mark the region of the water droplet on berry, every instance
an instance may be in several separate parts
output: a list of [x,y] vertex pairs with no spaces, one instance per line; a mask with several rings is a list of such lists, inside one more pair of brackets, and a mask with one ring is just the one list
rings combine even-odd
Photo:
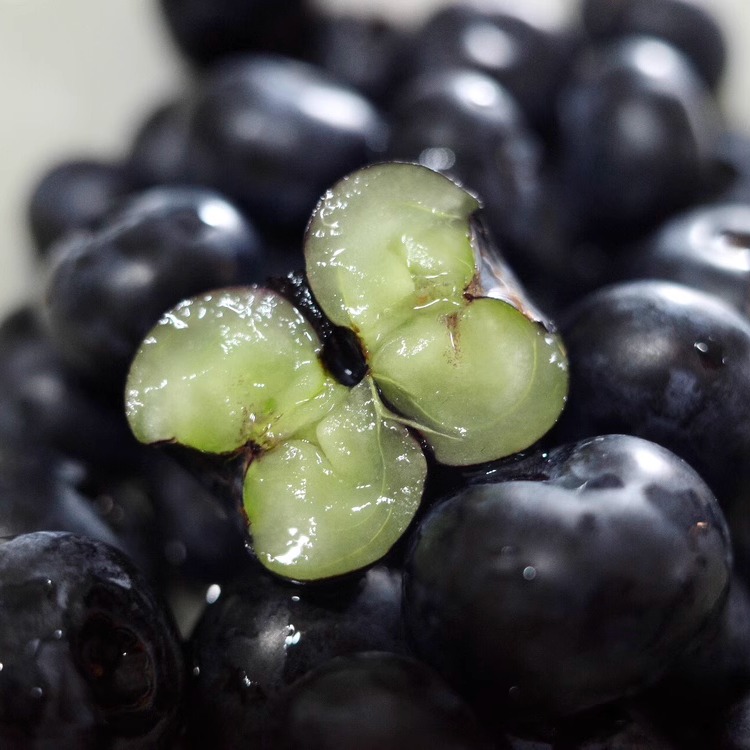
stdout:
[[208,588],[206,594],[206,600],[207,604],[212,604],[216,602],[219,598],[221,594],[221,587],[217,584],[211,584]]
[[714,370],[718,369],[725,364],[725,359],[723,347],[709,337],[706,341],[699,341],[694,343],[694,348],[698,355],[701,363],[707,370]]
[[526,566],[523,571],[523,576],[525,580],[530,581],[534,580],[537,575],[537,571],[535,567],[531,566]]

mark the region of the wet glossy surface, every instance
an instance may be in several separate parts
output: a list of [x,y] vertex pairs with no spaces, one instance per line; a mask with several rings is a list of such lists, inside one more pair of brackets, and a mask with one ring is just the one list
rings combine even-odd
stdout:
[[723,31],[716,21],[712,11],[711,3],[700,0],[584,0],[582,7],[584,25],[593,38],[600,41],[628,35],[639,34],[653,35],[673,44],[685,53],[710,87],[716,88],[720,81],[726,64],[727,50]]
[[294,586],[272,577],[256,568],[245,570],[240,578],[216,592],[217,598],[208,607],[192,638],[191,718],[188,731],[196,747],[235,748],[250,744],[262,734],[269,704],[284,687],[333,656],[374,649],[401,653],[405,651],[401,626],[401,576],[397,571],[378,566],[353,579],[317,586]]
[[303,228],[322,192],[346,173],[376,158],[385,146],[386,125],[372,104],[354,89],[341,84],[321,69],[278,56],[241,56],[216,67],[196,93],[189,122],[191,180],[215,187],[234,199],[249,212],[253,219],[265,224]]
[[584,233],[604,234],[618,239],[639,234],[665,216],[697,199],[710,169],[711,153],[720,132],[718,108],[704,84],[681,53],[664,42],[648,37],[631,37],[596,48],[589,48],[578,61],[570,80],[559,96],[559,118],[566,198]]
[[0,738],[4,747],[33,749],[50,747],[91,749],[107,746],[128,750],[162,742],[174,732],[184,678],[182,655],[173,623],[147,585],[123,555],[93,540],[64,534],[42,533],[22,536],[0,546],[0,665]]
[[711,491],[688,465],[658,445],[626,436],[606,436],[536,456],[510,481],[474,485],[457,493],[428,514],[418,532],[405,571],[405,609],[409,638],[417,653],[449,678],[488,722],[542,722],[581,711],[639,690],[659,676],[702,630],[723,602],[729,582],[730,546],[726,524]]
[[719,296],[746,316],[750,315],[750,204],[724,202],[700,207],[676,216],[659,227],[627,261],[626,278],[662,279],[688,285]]
[[667,282],[641,281],[612,286],[583,299],[560,318],[561,334],[568,348],[571,371],[570,398],[553,438],[560,442],[611,432],[637,435],[664,445],[689,462],[709,484],[726,509],[736,501],[746,508],[747,460],[750,443],[750,327],[746,318],[720,299],[691,288]]
[[138,194],[116,213],[96,232],[75,235],[55,249],[55,256],[46,287],[46,313],[55,344],[69,365],[100,387],[121,393],[127,368],[141,340],[166,310],[185,297],[208,289],[256,281],[260,270],[260,240],[256,231],[231,203],[213,191],[207,189],[178,186],[157,188]]

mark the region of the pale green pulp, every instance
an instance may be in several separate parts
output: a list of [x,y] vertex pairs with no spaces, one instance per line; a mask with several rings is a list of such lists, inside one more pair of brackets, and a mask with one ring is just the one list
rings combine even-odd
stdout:
[[373,378],[386,398],[407,421],[421,431],[441,463],[467,465],[497,459],[528,447],[552,427],[564,406],[568,384],[567,361],[559,338],[506,301],[483,297],[478,272],[478,251],[472,243],[470,216],[479,207],[475,198],[445,177],[420,166],[407,164],[384,164],[365,168],[341,181],[322,198],[307,232],[306,255],[309,282],[322,308],[337,324],[351,326],[359,335]]

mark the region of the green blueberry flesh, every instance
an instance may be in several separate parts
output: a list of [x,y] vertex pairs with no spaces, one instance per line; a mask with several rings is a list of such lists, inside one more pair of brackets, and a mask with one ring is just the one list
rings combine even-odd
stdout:
[[346,401],[338,405],[303,438],[287,441],[254,461],[247,472],[244,488],[245,510],[251,525],[256,551],[267,568],[281,575],[300,580],[334,576],[375,562],[387,552],[405,531],[417,510],[423,491],[426,463],[421,447],[405,427],[383,416],[369,378],[351,390]]
[[321,344],[313,328],[290,302],[271,290],[251,287],[220,290],[186,300],[165,314],[143,342],[131,366],[126,388],[126,411],[133,433],[144,443],[176,443],[209,454],[244,452],[247,466],[241,498],[257,557],[269,570],[294,580],[311,580],[339,575],[359,569],[383,557],[409,526],[422,497],[427,463],[419,441],[383,407],[372,379],[368,377],[352,389],[337,383],[320,363]]
[[231,452],[251,442],[261,447],[275,444],[325,415],[335,402],[345,399],[346,389],[327,374],[319,359],[321,345],[312,327],[290,303],[272,291],[249,287],[216,291],[183,301],[167,313],[144,340],[131,368],[126,386],[126,412],[135,435],[143,443],[172,442],[211,453]]
[[308,227],[305,247],[308,281],[322,309],[336,324],[351,327],[359,336],[373,379],[391,405],[422,433],[441,463],[467,465],[497,459],[528,447],[546,433],[559,417],[566,399],[568,379],[567,362],[560,340],[509,295],[495,296],[496,290],[483,290],[480,269],[493,264],[475,240],[470,219],[479,206],[476,199],[446,177],[416,164],[393,163],[370,166],[343,179],[323,196]]

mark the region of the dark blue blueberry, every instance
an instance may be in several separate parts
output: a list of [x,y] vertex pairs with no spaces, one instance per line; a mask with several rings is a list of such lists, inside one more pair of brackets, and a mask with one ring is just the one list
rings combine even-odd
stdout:
[[28,207],[28,218],[31,234],[38,253],[45,255],[53,243],[71,231],[95,228],[101,221],[133,188],[126,170],[119,164],[87,159],[64,161],[53,167],[39,179],[32,192]]
[[367,650],[406,651],[401,628],[401,575],[397,572],[378,565],[355,579],[317,586],[296,586],[272,577],[255,567],[246,569],[234,582],[222,587],[218,600],[208,606],[190,641],[194,668],[190,688],[191,702],[189,733],[197,747],[235,748],[253,744],[263,733],[271,700],[286,687],[309,671],[332,657]]
[[563,196],[582,234],[608,237],[635,236],[645,232],[671,213],[695,201],[706,189],[712,166],[713,149],[721,131],[718,105],[682,53],[661,40],[649,37],[630,37],[609,44],[599,49],[589,49],[581,58],[559,99],[560,146],[565,192]]
[[513,12],[508,6],[502,10],[454,4],[438,10],[427,20],[414,39],[412,64],[415,71],[420,72],[459,67],[477,70],[489,75],[505,87],[519,103],[525,115],[533,125],[543,131],[550,130],[557,91],[567,72],[574,52],[578,45],[573,32],[550,24],[545,16],[526,12],[520,4]]
[[69,748],[88,750],[155,748],[165,746],[176,730],[184,681],[184,667],[180,644],[170,617],[142,577],[118,550],[91,539],[63,533],[40,532],[17,537],[0,545],[0,744],[8,749]]
[[427,666],[408,657],[386,653],[369,652],[332,659],[299,680],[280,696],[274,707],[271,730],[264,748],[276,750],[324,750],[328,748],[357,748],[361,750],[487,750],[491,747],[500,750],[507,747],[488,743],[471,712],[459,697]]
[[612,432],[636,435],[664,445],[690,463],[708,483],[726,510],[737,502],[740,508],[747,508],[748,460],[750,453],[750,322],[720,298],[682,285],[657,281],[638,281],[611,286],[586,297],[557,319],[567,348],[570,367],[570,389],[568,403],[553,433],[559,443]]
[[181,183],[187,181],[189,152],[188,143],[188,102],[178,99],[161,105],[151,112],[141,124],[133,137],[126,165],[130,179],[138,187],[142,189],[158,185]]
[[258,281],[261,273],[261,248],[258,233],[230,202],[212,190],[174,186],[151,189],[133,197],[95,233],[74,235],[56,248],[46,290],[46,315],[53,339],[66,362],[88,380],[106,389],[121,393],[128,366],[143,338],[166,310],[186,297],[215,288]]
[[277,56],[252,55],[235,58],[214,68],[195,94],[189,125],[191,178],[197,183],[211,185],[234,199],[260,224],[302,228],[308,219],[321,194],[340,178],[374,158],[384,146],[385,124],[371,103],[355,90],[340,83],[328,73],[312,65]]
[[382,18],[360,17],[337,14],[319,16],[312,30],[310,61],[324,69],[340,82],[356,89],[374,102],[386,102],[391,98],[403,69],[408,36],[401,28]]
[[535,726],[639,692],[659,677],[702,633],[724,603],[730,579],[731,552],[726,522],[710,489],[684,461],[655,443],[615,434],[581,442],[537,457],[541,478],[477,484],[460,490],[429,512],[418,531],[404,573],[404,604],[408,635],[417,654],[440,671],[468,700],[484,721]]
[[677,215],[659,226],[625,262],[624,277],[634,279],[662,279],[688,285],[715,295],[732,305],[746,316],[750,314],[750,203],[733,203],[724,202],[696,207]]
[[241,52],[266,51],[287,54],[300,54],[306,49],[308,28],[311,21],[312,12],[306,0],[200,0],[160,0],[159,4],[168,30],[180,51],[191,61],[202,66],[209,64],[229,55]]
[[672,44],[688,56],[698,72],[712,89],[718,88],[726,64],[727,50],[723,30],[710,3],[702,0],[584,0],[582,6],[582,17],[585,28],[594,40],[607,40],[628,35],[643,34],[659,37]]

